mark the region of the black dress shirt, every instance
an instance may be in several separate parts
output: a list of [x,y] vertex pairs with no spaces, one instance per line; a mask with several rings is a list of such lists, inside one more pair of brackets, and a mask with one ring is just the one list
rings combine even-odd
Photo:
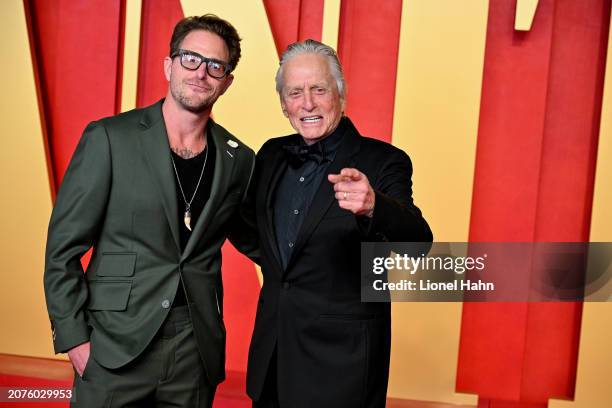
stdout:
[[[313,154],[303,154],[307,149],[305,141],[297,134],[292,144],[285,147],[288,165],[276,189],[274,201],[274,220],[275,232],[283,269],[286,268],[298,236],[302,224],[310,207],[313,198],[321,182],[328,182],[325,178],[329,164],[333,161],[347,127],[346,119],[342,118],[337,128],[329,136],[309,147],[318,152]],[[300,158],[295,157],[300,149]]]

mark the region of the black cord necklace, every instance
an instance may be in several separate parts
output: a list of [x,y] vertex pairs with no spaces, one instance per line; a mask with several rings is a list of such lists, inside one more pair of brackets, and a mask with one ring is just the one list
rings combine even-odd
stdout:
[[181,193],[185,204],[184,223],[186,227],[189,231],[192,231],[191,224],[191,205],[195,197],[202,180],[207,160],[208,154],[208,147],[206,147],[204,162],[202,168],[201,173],[191,199],[187,201],[174,160],[172,156],[171,157],[172,162],[174,170]]

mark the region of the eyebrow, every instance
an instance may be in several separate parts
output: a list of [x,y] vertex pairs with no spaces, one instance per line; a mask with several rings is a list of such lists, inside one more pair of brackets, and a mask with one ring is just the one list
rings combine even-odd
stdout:
[[[329,88],[329,86],[324,84],[316,83],[318,84],[315,84],[308,86],[308,89],[319,88]],[[305,89],[305,87],[300,85],[296,85],[298,86],[289,87],[285,88],[288,90],[286,91],[301,90]]]

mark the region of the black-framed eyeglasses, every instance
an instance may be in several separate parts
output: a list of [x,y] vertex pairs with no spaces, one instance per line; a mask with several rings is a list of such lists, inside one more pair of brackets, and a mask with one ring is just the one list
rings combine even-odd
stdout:
[[206,63],[206,68],[207,74],[216,79],[221,79],[231,72],[231,65],[218,60],[205,57],[193,51],[180,49],[175,53],[171,55],[171,58],[179,57],[181,65],[185,69],[194,71],[198,69],[202,63]]

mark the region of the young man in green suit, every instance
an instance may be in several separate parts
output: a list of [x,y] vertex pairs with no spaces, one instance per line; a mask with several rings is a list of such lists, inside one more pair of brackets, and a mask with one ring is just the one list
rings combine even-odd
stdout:
[[[49,226],[44,282],[47,304],[52,326],[55,352],[68,354],[75,370],[73,407],[211,407],[217,384],[224,379],[225,331],[222,316],[221,246],[227,237],[244,253],[253,258],[258,257],[255,235],[242,210],[254,165],[254,152],[210,118],[213,105],[232,83],[232,73],[240,57],[240,38],[232,25],[213,15],[182,19],[174,29],[169,54],[164,61],[164,72],[169,84],[166,98],[151,106],[93,122],[86,129],[78,145],[59,191]],[[94,253],[85,274],[79,260],[91,246]]]

